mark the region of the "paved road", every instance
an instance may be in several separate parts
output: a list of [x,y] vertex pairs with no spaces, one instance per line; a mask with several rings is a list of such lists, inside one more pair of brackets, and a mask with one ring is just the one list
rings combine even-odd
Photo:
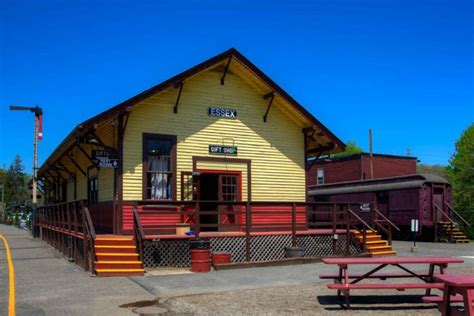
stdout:
[[[138,315],[131,311],[131,308],[121,308],[120,305],[133,302],[147,300],[153,300],[155,297],[127,278],[102,278],[92,277],[74,264],[70,263],[62,257],[52,248],[43,241],[31,238],[27,232],[13,227],[0,224],[0,233],[6,237],[10,245],[16,278],[16,307],[17,315]],[[8,270],[3,243],[0,243],[0,315],[6,315],[6,309],[8,305]]]

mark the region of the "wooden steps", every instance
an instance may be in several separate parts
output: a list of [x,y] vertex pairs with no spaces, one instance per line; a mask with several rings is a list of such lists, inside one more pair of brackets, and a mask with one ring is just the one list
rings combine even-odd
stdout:
[[468,238],[459,228],[454,226],[451,222],[438,222],[438,225],[440,229],[441,233],[444,237],[439,239],[443,241],[454,243],[469,243],[469,239]]
[[[366,248],[369,254],[373,256],[383,256],[396,255],[396,251],[393,250],[391,245],[388,244],[388,241],[382,239],[382,236],[371,230],[367,230],[366,233],[366,243],[365,241]],[[356,238],[359,243],[363,243],[363,233],[357,230],[354,234]]]
[[139,259],[139,257],[133,238],[129,237],[97,237],[95,240],[95,250],[96,254],[95,271],[97,276],[143,276],[144,274],[143,264]]

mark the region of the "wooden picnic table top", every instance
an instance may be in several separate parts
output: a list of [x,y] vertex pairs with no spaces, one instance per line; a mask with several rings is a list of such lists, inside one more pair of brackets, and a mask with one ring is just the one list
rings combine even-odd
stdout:
[[326,264],[347,265],[352,264],[391,264],[389,265],[398,264],[437,264],[458,263],[462,263],[465,261],[463,259],[447,256],[409,256],[403,257],[395,256],[393,257],[382,257],[360,258],[349,257],[337,258],[323,258],[323,262]]
[[474,287],[474,274],[436,274],[435,277],[438,280],[451,286],[460,287]]

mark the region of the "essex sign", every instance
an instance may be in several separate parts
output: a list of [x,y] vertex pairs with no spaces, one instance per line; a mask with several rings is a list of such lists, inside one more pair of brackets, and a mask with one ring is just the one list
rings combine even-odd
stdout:
[[93,150],[92,153],[92,160],[94,160],[99,168],[118,168],[118,159],[116,159],[114,153],[110,151],[104,150]]
[[235,146],[229,146],[213,145],[209,145],[209,153],[212,154],[216,154],[233,155],[237,155],[237,147]]
[[208,114],[209,116],[227,118],[232,119],[236,119],[237,117],[237,112],[235,109],[231,109],[216,107],[209,107],[208,110]]

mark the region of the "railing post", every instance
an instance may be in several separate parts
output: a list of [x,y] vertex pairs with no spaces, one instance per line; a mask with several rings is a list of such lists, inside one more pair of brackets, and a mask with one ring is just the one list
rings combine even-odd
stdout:
[[84,209],[84,205],[85,204],[81,203],[81,207],[82,223],[83,227],[82,231],[83,235],[83,243],[84,263],[84,269],[85,271],[89,271],[89,262],[88,243],[88,236],[86,226],[85,213]]
[[371,225],[376,231],[378,234],[378,231],[376,223],[377,218],[376,209],[374,205],[374,203],[370,203],[371,217]]
[[390,225],[388,225],[388,242],[391,247],[392,244],[392,226]]
[[142,228],[138,214],[137,204],[133,203],[132,207],[133,219],[134,231],[134,235],[135,243],[139,253],[139,258],[142,263],[144,262],[143,248],[144,238],[145,238],[143,228]]
[[333,254],[336,254],[337,252],[337,242],[336,235],[337,237],[336,230],[336,206],[334,203],[331,205],[332,219],[332,234],[333,232],[332,240]]
[[61,239],[61,251],[64,253],[62,254],[66,254],[66,238],[65,220],[65,216],[64,212],[65,204],[61,204],[60,212],[61,230],[61,235],[60,233]]
[[200,203],[201,202],[197,201],[195,203],[195,231],[197,232],[195,236],[198,237],[201,231],[200,222]]
[[296,204],[294,203],[292,203],[292,247],[296,247],[297,246],[296,233]]
[[366,243],[367,239],[367,228],[364,226],[362,229],[362,233],[363,237],[362,240],[363,248],[363,252],[367,252],[367,247]]
[[251,235],[250,237],[251,229],[251,207],[250,202],[247,201],[246,206],[246,222],[245,241],[245,245],[246,249],[245,250],[246,258],[246,262],[250,262],[251,258]]
[[350,219],[349,204],[347,204],[346,221],[346,240],[345,251],[345,255],[348,256],[350,251],[350,245],[351,237],[350,226],[351,228]]

